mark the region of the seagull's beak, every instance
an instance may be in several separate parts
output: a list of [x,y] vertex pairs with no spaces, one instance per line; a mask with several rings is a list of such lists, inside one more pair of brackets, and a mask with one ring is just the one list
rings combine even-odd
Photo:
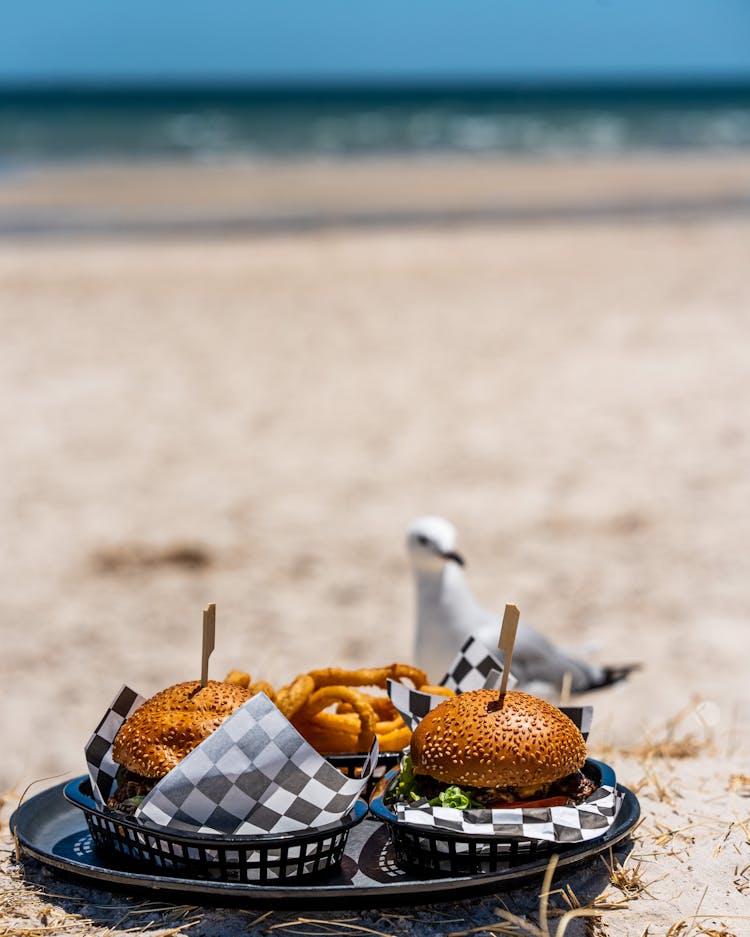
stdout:
[[462,566],[466,565],[464,559],[459,553],[453,551],[438,551],[438,555],[440,555],[443,559],[447,560],[451,560]]

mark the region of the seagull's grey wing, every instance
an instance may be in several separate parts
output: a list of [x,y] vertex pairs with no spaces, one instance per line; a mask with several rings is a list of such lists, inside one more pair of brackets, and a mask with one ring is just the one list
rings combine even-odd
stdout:
[[[571,673],[571,689],[579,693],[602,682],[603,676],[602,668],[573,658],[554,646],[550,641],[522,620],[518,628],[511,669],[521,685],[531,683],[545,683],[555,686],[561,686],[566,673]],[[499,632],[499,619],[495,619],[494,633],[488,628],[483,628],[480,635],[485,644],[496,649]]]
[[[497,652],[503,615],[492,613],[478,603],[466,585],[460,566],[450,563],[442,577],[419,573],[417,577],[417,623],[414,660],[425,669],[430,679],[438,680],[447,669],[458,650],[469,636],[476,635],[492,652]],[[542,684],[561,687],[566,673],[571,674],[571,691],[579,692],[610,685],[626,677],[633,667],[606,668],[586,662],[558,648],[545,637],[524,622],[519,622],[511,670],[521,685]]]

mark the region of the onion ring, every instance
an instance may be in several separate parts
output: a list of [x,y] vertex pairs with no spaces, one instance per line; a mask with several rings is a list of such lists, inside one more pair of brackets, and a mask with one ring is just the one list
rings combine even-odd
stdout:
[[417,688],[420,692],[448,697],[452,697],[456,695],[454,690],[442,685],[423,684]]
[[[388,696],[373,696],[362,692],[362,695],[370,704],[380,720],[395,719],[399,714]],[[343,702],[337,705],[337,713],[350,713],[354,711],[349,703]]]
[[411,730],[405,725],[388,733],[378,736],[379,748],[380,752],[399,752],[409,745],[411,737]]
[[308,674],[299,674],[291,684],[280,689],[276,695],[276,705],[287,719],[291,719],[309,699],[315,688],[313,678]]
[[388,666],[373,668],[363,668],[356,670],[348,670],[341,668],[327,668],[310,671],[309,674],[315,682],[316,689],[328,686],[377,686],[385,689],[388,678],[401,680],[403,678],[410,680],[416,687],[427,682],[426,674],[418,668],[405,664],[394,663]]
[[381,721],[376,724],[376,734],[380,737],[405,726],[402,718],[399,715],[397,718],[385,721]]
[[242,687],[243,688],[247,688],[251,682],[251,678],[250,674],[239,670],[233,669],[224,678],[223,682]]
[[320,713],[308,719],[295,718],[292,724],[308,743],[320,753],[325,754],[333,754],[354,753],[357,747],[359,728],[358,724],[352,729],[348,726],[332,726],[320,717],[331,714]]
[[260,692],[264,692],[274,704],[276,704],[277,698],[276,694],[272,686],[266,680],[260,680],[249,684],[248,688],[249,692],[255,695]]
[[372,707],[362,694],[349,687],[331,685],[316,690],[298,711],[301,720],[308,720],[332,704],[342,700],[351,704],[360,720],[359,732],[355,751],[368,751],[374,737],[377,718]]
[[421,691],[446,696],[456,695],[444,687],[428,685],[425,673],[421,669],[407,664],[394,663],[386,666],[352,670],[336,667],[323,668],[299,675],[287,685],[277,691],[265,680],[252,681],[250,674],[240,670],[230,670],[224,682],[245,688],[253,695],[263,691],[307,741],[320,753],[362,753],[368,750],[374,737],[378,738],[381,751],[399,751],[409,744],[411,734],[388,696],[376,695],[355,688],[378,687],[385,690],[389,679],[408,681]]

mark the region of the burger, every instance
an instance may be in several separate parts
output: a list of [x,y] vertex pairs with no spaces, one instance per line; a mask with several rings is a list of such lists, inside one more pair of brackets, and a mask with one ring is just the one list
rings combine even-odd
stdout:
[[517,691],[475,690],[449,698],[428,713],[413,732],[409,754],[404,758],[394,792],[395,799],[409,801],[427,800],[429,804],[456,807],[460,809],[475,808],[550,806],[579,803],[594,791],[597,786],[580,771],[586,759],[586,747],[582,734],[571,719],[550,703],[532,695]]
[[231,715],[254,695],[245,687],[223,682],[209,681],[202,688],[199,681],[188,681],[165,689],[146,701],[123,723],[114,739],[112,757],[119,766],[116,789],[107,802],[108,807],[132,814],[143,799],[158,782],[195,748],[207,738]]

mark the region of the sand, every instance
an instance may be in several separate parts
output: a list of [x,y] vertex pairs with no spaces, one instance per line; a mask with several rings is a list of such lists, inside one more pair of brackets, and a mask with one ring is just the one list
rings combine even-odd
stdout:
[[[750,601],[744,556],[750,533],[746,402],[750,389],[748,245],[750,218],[706,210],[683,217],[658,212],[580,221],[323,228],[268,237],[40,239],[0,243],[2,502],[3,711],[0,791],[20,793],[33,779],[83,769],[81,745],[123,681],[146,693],[199,673],[201,610],[208,601],[217,602],[217,646],[210,665],[214,677],[236,666],[278,685],[311,666],[379,664],[410,657],[414,597],[403,541],[408,521],[422,513],[439,513],[456,523],[471,585],[485,605],[516,601],[525,618],[563,645],[589,646],[594,660],[644,663],[626,685],[583,699],[596,705],[592,746],[610,756],[624,782],[638,786],[646,761],[623,753],[662,733],[669,718],[682,712],[681,732],[697,734],[714,752],[658,768],[682,793],[670,804],[642,786],[647,830],[658,820],[674,830],[703,812],[736,824],[715,858],[722,831],[709,822],[681,860],[644,834],[632,854],[644,856],[645,880],[669,876],[622,910],[605,911],[603,934],[655,937],[694,911],[706,883],[720,896],[708,910],[736,916],[747,903],[747,801],[729,780],[748,774],[750,707],[747,691]],[[712,199],[721,165],[690,169]],[[643,195],[647,174],[612,168]],[[73,925],[93,934],[108,921],[91,914]],[[351,179],[345,204],[353,214],[365,208]],[[39,869],[30,878],[54,891],[58,884]],[[466,176],[443,167],[445,188]],[[728,933],[742,935],[749,922],[727,921]],[[748,168],[732,163],[735,192]],[[667,172],[652,191],[669,195]],[[210,933],[210,916],[189,933]],[[230,925],[245,928],[254,916],[243,914]]]
[[673,156],[643,153],[627,159],[559,158],[555,160],[432,155],[408,160],[383,157],[351,161],[286,159],[274,162],[235,160],[175,164],[169,162],[72,164],[49,167],[25,167],[0,186],[0,231],[35,231],[44,226],[57,230],[90,231],[113,226],[124,232],[173,231],[282,231],[300,227],[342,227],[357,223],[371,226],[414,225],[447,220],[467,222],[517,220],[600,218],[615,209],[622,215],[649,216],[665,212],[688,217],[713,209],[725,214],[746,214],[750,205],[750,160],[743,154]]
[[[630,841],[576,869],[561,869],[552,883],[547,920],[551,937],[685,937],[689,934],[713,937],[745,937],[750,931],[748,896],[750,890],[750,775],[728,770],[728,759],[708,744],[688,758],[653,758],[646,754],[608,753],[617,765],[619,778],[638,794],[643,818]],[[50,937],[61,933],[99,937],[126,932],[146,933],[161,937],[184,932],[203,937],[286,934],[349,935],[364,933],[410,937],[465,937],[472,932],[539,936],[541,882],[452,901],[408,899],[403,905],[332,909],[271,907],[219,908],[172,904],[155,893],[122,894],[61,879],[50,870],[27,858],[22,866],[14,862],[12,839],[5,835],[0,844],[0,934]],[[522,925],[516,930],[500,931],[511,915]],[[577,915],[563,932],[564,915],[575,909]]]

